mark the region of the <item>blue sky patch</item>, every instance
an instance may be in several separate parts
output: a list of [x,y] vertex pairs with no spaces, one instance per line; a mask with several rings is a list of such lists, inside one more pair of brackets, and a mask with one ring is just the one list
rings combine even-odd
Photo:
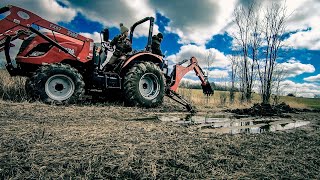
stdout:
[[83,15],[81,13],[77,13],[77,14],[73,20],[70,23],[60,22],[58,24],[67,28],[75,32],[88,32],[86,33],[100,32],[104,28],[102,24],[98,22],[94,21],[92,21],[88,19]]
[[232,54],[232,48],[231,50],[232,44],[232,43],[233,38],[227,33],[223,33],[225,34],[220,34],[213,36],[211,40],[206,44],[206,48],[208,49],[210,48],[214,48],[226,54]]

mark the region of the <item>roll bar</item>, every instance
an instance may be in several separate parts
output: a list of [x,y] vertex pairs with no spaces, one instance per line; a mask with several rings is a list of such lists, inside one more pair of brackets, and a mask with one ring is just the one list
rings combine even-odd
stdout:
[[152,36],[153,33],[154,19],[153,17],[147,17],[145,18],[144,18],[138,21],[131,26],[130,31],[130,41],[132,44],[133,33],[136,27],[137,26],[147,21],[151,21],[150,22],[148,37],[148,41],[146,46],[146,50],[149,51],[151,50]]

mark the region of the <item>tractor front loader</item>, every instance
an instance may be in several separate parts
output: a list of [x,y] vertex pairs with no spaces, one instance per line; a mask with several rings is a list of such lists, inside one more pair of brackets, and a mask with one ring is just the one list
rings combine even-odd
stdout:
[[[194,70],[202,82],[202,86],[205,94],[211,95],[213,92],[207,79],[198,64],[196,58],[192,57],[190,60],[190,64],[186,67],[181,66],[185,61],[176,65],[173,69],[172,74],[168,75],[167,65],[161,56],[151,53],[151,38],[153,33],[154,17],[147,17],[133,24],[130,30],[130,41],[132,42],[133,34],[135,27],[145,22],[150,21],[148,40],[147,44],[144,50],[138,51],[133,51],[120,58],[119,63],[114,70],[105,70],[102,66],[107,57],[109,51],[113,51],[113,47],[110,46],[109,35],[109,30],[105,29],[101,31],[101,42],[96,43],[91,39],[44,19],[27,10],[14,6],[8,5],[0,9],[0,17],[6,15],[0,22],[0,52],[4,51],[7,63],[6,68],[11,76],[23,76],[27,77],[26,84],[26,90],[31,98],[50,104],[64,104],[73,103],[81,99],[85,93],[93,95],[98,92],[103,92],[103,96],[112,97],[123,98],[126,104],[131,106],[154,107],[161,105],[165,95],[184,105],[188,110],[192,110],[191,105],[176,93],[179,84],[183,76],[190,70]],[[10,54],[10,48],[14,46],[11,42],[20,38],[23,42],[15,59],[16,64],[14,67]],[[45,32],[39,32],[40,27],[45,30]]]

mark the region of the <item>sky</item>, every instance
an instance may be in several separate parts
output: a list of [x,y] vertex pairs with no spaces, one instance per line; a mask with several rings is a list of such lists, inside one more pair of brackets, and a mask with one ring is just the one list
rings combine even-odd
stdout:
[[[155,17],[154,33],[161,32],[165,36],[161,46],[162,51],[171,66],[180,61],[195,56],[199,61],[201,66],[207,70],[210,81],[219,84],[229,84],[231,71],[229,58],[236,43],[232,37],[236,30],[233,21],[233,10],[241,5],[246,6],[255,0],[174,0],[167,1],[157,0],[46,0],[0,0],[0,7],[10,4],[26,9],[48,20],[100,42],[99,32],[106,27],[110,29],[110,39],[119,33],[119,22],[129,27],[137,21],[148,16]],[[307,97],[313,97],[320,93],[320,22],[320,0],[259,0],[262,6],[267,6],[271,2],[285,2],[289,13],[286,26],[286,35],[284,41],[284,47],[279,54],[278,61],[287,73],[282,83],[281,90],[282,94],[294,93],[298,96]],[[134,35],[133,48],[139,50],[143,49],[147,43],[148,23],[137,27]],[[188,73],[184,80],[192,82],[199,82],[194,73]],[[13,57],[21,43],[18,41],[12,51]],[[209,53],[213,56],[209,62],[207,57]],[[1,52],[0,60],[5,56]],[[258,83],[254,88],[258,90]]]

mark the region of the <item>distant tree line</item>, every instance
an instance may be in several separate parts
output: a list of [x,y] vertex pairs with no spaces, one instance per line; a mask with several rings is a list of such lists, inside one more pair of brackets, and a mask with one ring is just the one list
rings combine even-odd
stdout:
[[[183,88],[192,89],[202,89],[202,87],[200,83],[191,83],[184,81],[182,81],[179,86],[179,87]],[[213,89],[219,91],[230,91],[231,89],[231,87],[215,84],[216,83],[212,82],[210,84]],[[240,92],[240,90],[238,88],[234,87],[234,92]]]

